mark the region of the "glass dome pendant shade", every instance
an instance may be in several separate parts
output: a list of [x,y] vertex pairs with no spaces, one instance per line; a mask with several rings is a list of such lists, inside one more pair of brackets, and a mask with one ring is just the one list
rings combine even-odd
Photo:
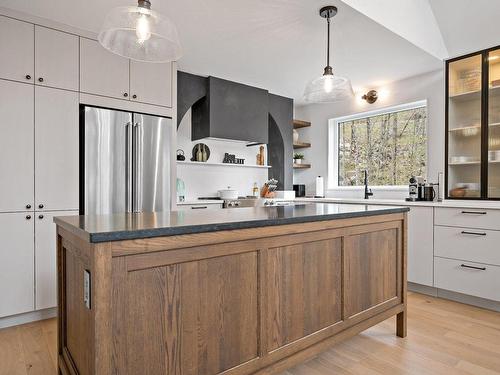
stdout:
[[176,28],[170,19],[152,10],[151,9],[151,4],[149,0],[139,0],[137,6],[125,6],[114,8],[107,14],[101,30],[98,36],[98,40],[101,45],[108,50],[123,57],[145,62],[165,62],[176,61],[182,56],[182,52]]
[[337,12],[337,8],[333,6],[328,6],[321,9],[320,12],[320,16],[327,19],[328,36],[327,39],[327,65],[324,69],[324,74],[320,77],[313,80],[307,84],[304,95],[304,99],[306,102],[317,103],[329,103],[347,100],[351,99],[354,95],[350,80],[347,78],[337,76],[333,74],[333,70],[329,63],[330,63],[330,18],[334,16]]

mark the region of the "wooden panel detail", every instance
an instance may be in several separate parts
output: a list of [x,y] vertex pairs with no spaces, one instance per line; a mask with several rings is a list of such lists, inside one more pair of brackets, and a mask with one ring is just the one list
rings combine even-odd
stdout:
[[268,332],[268,345],[267,350],[271,351],[331,325],[341,320],[341,255],[342,243],[340,238],[330,239],[275,248],[268,249],[268,261],[267,274],[272,276],[268,278],[267,298],[268,304]]
[[[257,251],[246,253],[127,272],[121,258],[113,259],[114,269],[125,274],[125,280],[118,276],[113,280],[120,284],[113,285],[114,306],[124,306],[121,310],[116,309],[113,313],[115,322],[113,374],[151,374],[164,375],[216,374],[258,357],[258,288]],[[119,354],[125,351],[126,357]]]
[[398,275],[402,272],[398,270],[399,256],[397,250],[401,248],[398,242],[398,228],[344,237],[344,271],[345,277],[344,286],[345,290],[344,303],[344,316],[348,318],[395,298],[398,294]]
[[65,291],[64,300],[65,304],[63,313],[65,325],[63,350],[70,355],[70,360],[80,374],[93,374],[93,341],[92,316],[91,311],[85,307],[83,300],[83,275],[86,268],[79,257],[67,249],[63,248],[65,267]]

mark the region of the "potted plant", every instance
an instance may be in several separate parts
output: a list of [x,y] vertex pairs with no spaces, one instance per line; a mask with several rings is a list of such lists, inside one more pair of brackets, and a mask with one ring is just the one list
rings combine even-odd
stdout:
[[301,164],[303,159],[304,159],[304,154],[300,153],[294,153],[293,157],[294,163],[295,164]]

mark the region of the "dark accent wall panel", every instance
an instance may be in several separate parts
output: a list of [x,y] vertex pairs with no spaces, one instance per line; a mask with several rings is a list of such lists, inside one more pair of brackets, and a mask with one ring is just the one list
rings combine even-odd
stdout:
[[208,78],[180,71],[177,71],[177,126],[178,128],[184,116],[189,109],[207,95]]
[[287,98],[279,95],[269,94],[269,118],[268,132],[269,136],[268,147],[268,159],[269,163],[272,167],[268,173],[269,178],[275,178],[279,181],[278,190],[292,190],[293,182],[293,99]]

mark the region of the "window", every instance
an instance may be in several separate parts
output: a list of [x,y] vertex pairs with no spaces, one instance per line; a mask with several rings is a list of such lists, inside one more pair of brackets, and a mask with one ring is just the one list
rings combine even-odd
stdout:
[[336,119],[330,120],[329,187],[360,186],[364,184],[364,170],[368,170],[370,186],[394,186],[407,185],[411,176],[425,176],[427,160],[427,135],[426,126],[427,120],[426,101],[419,102]]

